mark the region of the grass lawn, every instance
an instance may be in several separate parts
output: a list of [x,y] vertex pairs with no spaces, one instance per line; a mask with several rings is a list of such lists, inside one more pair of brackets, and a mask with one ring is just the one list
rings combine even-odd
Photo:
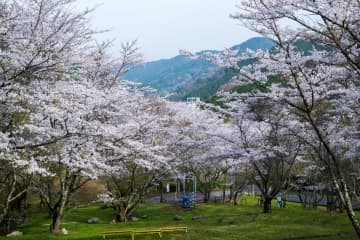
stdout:
[[[333,240],[338,239],[357,239],[345,214],[329,214],[322,208],[310,211],[304,211],[299,204],[288,203],[286,209],[278,209],[273,206],[273,212],[269,214],[262,214],[261,209],[256,204],[256,199],[248,196],[246,204],[237,206],[214,204],[200,204],[194,209],[186,211],[176,206],[165,204],[143,204],[136,213],[140,221],[116,224],[109,224],[113,218],[113,209],[101,209],[97,204],[86,207],[70,209],[66,212],[62,227],[66,228],[71,234],[67,236],[55,236],[48,234],[49,221],[45,212],[31,213],[29,222],[18,227],[18,230],[23,232],[24,236],[11,239],[36,240],[61,239],[75,239],[79,240],[102,239],[101,232],[115,230],[142,229],[154,229],[168,226],[189,226],[189,234],[181,233],[165,233],[162,239],[169,240],[191,239],[196,240],[214,240],[277,239],[290,239],[294,240],[311,239]],[[138,235],[134,239],[142,240],[159,239],[159,235]],[[99,224],[88,224],[87,220],[92,217],[99,217]],[[208,219],[194,220],[190,218],[197,215],[207,215]],[[121,236],[111,237],[111,239],[131,239],[131,236]],[[183,221],[174,221],[175,214],[184,217]],[[10,238],[0,237],[0,240]]]

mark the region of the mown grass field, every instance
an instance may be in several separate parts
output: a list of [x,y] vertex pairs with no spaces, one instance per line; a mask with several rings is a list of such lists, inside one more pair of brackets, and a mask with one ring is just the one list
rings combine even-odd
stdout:
[[[31,214],[29,222],[20,226],[17,230],[22,231],[24,236],[11,239],[35,240],[56,239],[61,240],[74,239],[72,240],[102,239],[101,233],[105,231],[135,229],[153,229],[172,226],[187,226],[191,229],[188,234],[182,233],[165,233],[162,239],[171,240],[189,239],[194,240],[219,240],[274,239],[278,240],[283,239],[295,240],[306,239],[320,239],[324,240],[347,239],[357,239],[345,214],[328,214],[323,207],[316,210],[304,211],[299,204],[288,203],[286,209],[277,209],[274,204],[272,214],[262,214],[260,207],[256,206],[256,199],[248,196],[246,204],[237,206],[217,204],[200,204],[194,209],[186,211],[177,206],[166,204],[142,204],[136,214],[140,221],[115,224],[109,224],[113,218],[113,209],[101,209],[98,205],[69,209],[66,213],[62,226],[71,233],[67,236],[53,236],[48,233],[49,223],[46,212],[36,212]],[[138,235],[134,239],[142,240],[159,239],[159,235]],[[88,224],[87,220],[92,217],[99,217],[99,224]],[[197,215],[207,215],[208,219],[194,220],[190,218]],[[129,235],[111,237],[111,239],[132,239]],[[184,217],[183,221],[174,221],[175,214]],[[1,240],[10,238],[0,237]]]

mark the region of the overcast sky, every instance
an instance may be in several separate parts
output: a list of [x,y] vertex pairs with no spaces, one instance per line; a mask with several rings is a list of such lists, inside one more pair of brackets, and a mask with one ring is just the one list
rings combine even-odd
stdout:
[[79,0],[79,6],[82,8],[96,6],[102,4],[98,8],[92,15],[92,25],[98,29],[109,29],[112,31],[98,38],[117,39],[115,43],[115,47],[123,41],[138,39],[141,50],[144,55],[146,61],[172,57],[178,54],[178,49],[184,49],[192,51],[196,51],[208,49],[221,49],[235,45],[240,43],[256,35],[239,25],[238,21],[229,18],[229,15],[237,10],[235,6],[240,0],[132,0]]

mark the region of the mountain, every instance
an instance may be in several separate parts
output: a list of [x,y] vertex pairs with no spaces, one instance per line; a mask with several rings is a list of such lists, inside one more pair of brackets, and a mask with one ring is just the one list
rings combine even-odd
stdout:
[[[229,92],[248,93],[252,91],[264,91],[264,89],[274,83],[279,84],[286,88],[286,78],[282,78],[280,75],[276,75],[268,76],[267,81],[261,83],[257,82],[252,82],[245,83],[240,81],[236,77],[235,81],[231,81],[232,69],[224,69],[231,74],[224,74],[225,78],[229,78],[225,76],[230,76],[230,80],[225,84],[221,85],[221,89]],[[332,47],[328,45],[324,45],[320,43],[314,41],[310,41],[303,39],[297,39],[293,44],[294,50],[304,56],[309,56],[313,50],[332,52]],[[207,95],[203,100],[210,103],[223,107],[224,107],[221,97],[215,93],[212,95]],[[245,66],[249,64],[254,63],[258,60],[255,59],[248,59],[238,62],[239,67]],[[200,90],[195,88],[188,92],[182,97],[186,99],[186,97],[198,94],[204,94],[198,91]],[[278,51],[274,46],[270,51],[270,54],[274,54]],[[215,79],[215,83],[220,81]]]
[[[172,58],[149,62],[135,68],[124,75],[124,79],[142,83],[145,85],[150,86],[158,90],[161,94],[170,93],[175,93],[172,100],[180,100],[185,99],[188,97],[199,97],[203,99],[207,98],[217,92],[223,84],[227,83],[236,73],[230,70],[224,70],[213,64],[202,60],[191,60],[183,56],[179,55]],[[260,49],[265,50],[271,49],[274,45],[273,42],[266,38],[260,37],[254,37],[238,45],[231,47],[232,50],[238,50],[240,54],[244,53],[247,49],[256,50]],[[218,52],[215,50],[205,50],[201,52]]]
[[[225,85],[233,79],[233,77],[237,75],[238,70],[230,69],[224,69],[218,71],[212,76],[205,78],[200,78],[190,83],[185,84],[179,87],[175,90],[174,94],[171,98],[171,100],[185,100],[190,97],[199,97],[203,100],[206,100],[217,92]],[[247,59],[238,63],[239,67],[247,65],[255,61],[251,59]]]
[[255,38],[251,38],[240,44],[232,47],[230,49],[234,50],[238,50],[240,54],[245,52],[248,49],[255,51],[259,49],[264,50],[268,50],[274,47],[275,45],[270,39],[262,37],[253,37]]
[[211,76],[220,69],[217,66],[211,63],[201,60],[190,60],[183,56],[179,55],[175,57],[170,59],[165,59],[157,61],[149,62],[135,68],[129,72],[124,75],[124,78],[128,80],[143,83],[144,85],[148,85],[158,90],[163,93],[167,92],[171,92],[175,90],[182,85],[196,80],[197,79]]

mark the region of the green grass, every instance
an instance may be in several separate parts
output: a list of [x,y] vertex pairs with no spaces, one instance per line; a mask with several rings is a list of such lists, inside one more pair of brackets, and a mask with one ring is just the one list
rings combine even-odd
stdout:
[[[136,214],[140,221],[115,224],[109,224],[113,218],[113,209],[101,209],[98,205],[69,209],[66,213],[62,226],[71,232],[69,236],[55,236],[48,234],[49,221],[45,212],[31,213],[29,222],[18,227],[18,230],[23,232],[24,236],[12,239],[32,240],[53,239],[61,240],[74,239],[80,240],[102,239],[101,232],[115,230],[140,229],[154,229],[169,226],[187,226],[191,229],[188,234],[180,233],[165,233],[163,239],[168,240],[193,239],[202,240],[215,240],[276,239],[288,239],[314,236],[324,236],[310,239],[332,240],[339,239],[356,239],[350,223],[345,214],[329,214],[322,208],[310,211],[304,211],[299,204],[288,203],[286,209],[278,209],[273,206],[273,212],[269,214],[261,214],[261,208],[256,205],[256,198],[248,197],[246,204],[237,206],[215,204],[202,204],[191,210],[186,211],[178,207],[167,204],[142,204]],[[159,239],[159,235],[138,235],[135,239],[142,240]],[[92,217],[98,217],[100,220],[98,224],[87,224],[87,220]],[[191,220],[193,215],[207,215],[209,219]],[[184,221],[177,221],[173,219],[176,214],[184,217]],[[130,236],[111,237],[111,239],[131,239]],[[336,236],[337,233],[350,233],[345,236]],[[6,238],[0,236],[0,240]]]

